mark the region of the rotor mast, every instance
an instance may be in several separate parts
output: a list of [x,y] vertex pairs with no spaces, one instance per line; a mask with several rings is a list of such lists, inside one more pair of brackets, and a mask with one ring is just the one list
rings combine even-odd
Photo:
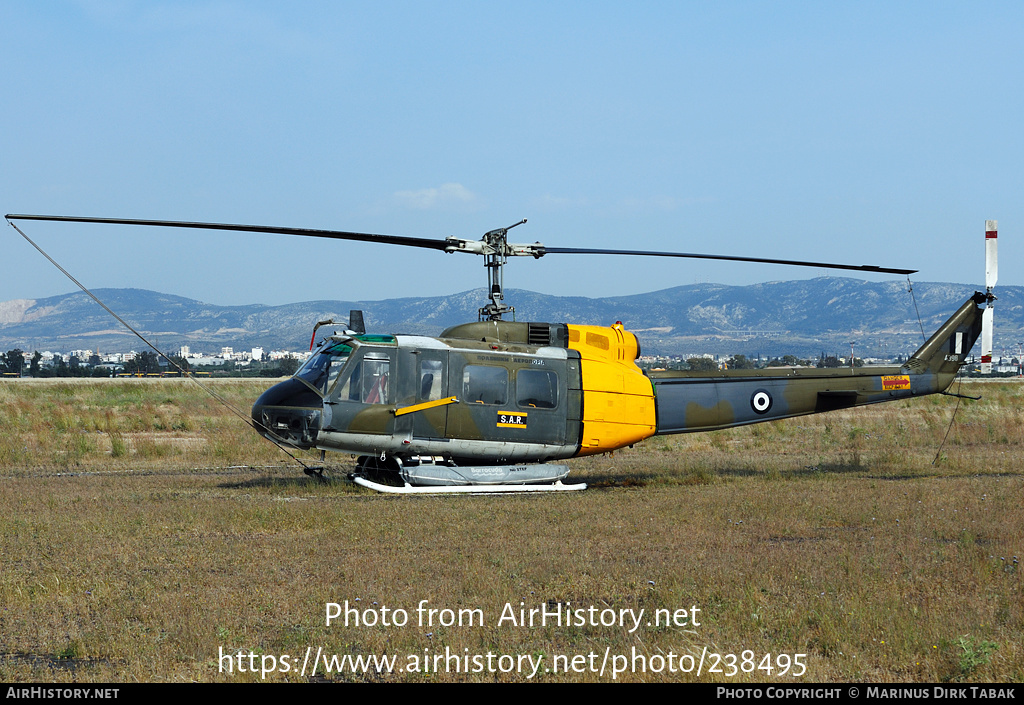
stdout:
[[480,241],[471,241],[453,237],[447,238],[446,252],[467,252],[484,256],[484,263],[488,276],[488,297],[491,302],[477,310],[479,320],[500,321],[506,313],[514,313],[514,307],[504,304],[503,287],[503,268],[509,256],[532,256],[537,259],[545,254],[545,248],[541,243],[525,244],[509,244],[507,240],[507,232],[513,228],[526,223],[528,219],[523,219],[507,227],[486,232]]
[[514,307],[504,304],[503,291],[503,268],[507,261],[508,252],[507,231],[514,227],[526,223],[526,218],[506,228],[501,228],[487,232],[483,238],[493,251],[485,255],[484,265],[488,275],[488,295],[491,302],[478,310],[478,320],[501,320],[504,313],[514,313]]

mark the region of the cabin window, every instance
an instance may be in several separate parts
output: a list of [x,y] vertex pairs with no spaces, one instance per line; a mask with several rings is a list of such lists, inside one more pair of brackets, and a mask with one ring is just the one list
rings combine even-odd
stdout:
[[422,401],[433,401],[441,399],[443,384],[443,363],[439,360],[422,359],[420,363],[419,385],[418,392],[418,399]]
[[463,402],[502,405],[507,403],[508,372],[504,367],[476,366],[471,365],[465,367],[463,374]]
[[516,393],[517,403],[520,407],[529,408],[551,409],[556,407],[558,402],[558,379],[556,374],[551,371],[525,369],[519,371],[516,376]]

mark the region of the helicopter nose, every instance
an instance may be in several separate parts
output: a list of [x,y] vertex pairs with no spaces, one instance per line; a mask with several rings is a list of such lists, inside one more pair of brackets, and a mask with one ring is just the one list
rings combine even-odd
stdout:
[[257,399],[252,408],[251,416],[259,432],[270,440],[281,442],[304,449],[315,448],[316,437],[321,425],[322,403],[321,397],[304,384],[295,379],[288,379],[269,388]]

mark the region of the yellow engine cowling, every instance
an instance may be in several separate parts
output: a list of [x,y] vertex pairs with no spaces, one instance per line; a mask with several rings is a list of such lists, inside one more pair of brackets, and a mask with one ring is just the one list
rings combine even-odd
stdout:
[[583,395],[583,426],[578,455],[598,454],[633,444],[654,434],[656,429],[656,415],[653,385],[634,362],[640,352],[636,335],[625,330],[621,322],[609,327],[569,325],[569,348],[580,352]]

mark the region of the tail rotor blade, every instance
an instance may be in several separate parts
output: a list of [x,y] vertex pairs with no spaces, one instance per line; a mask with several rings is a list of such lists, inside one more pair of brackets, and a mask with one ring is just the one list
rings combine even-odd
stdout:
[[991,303],[982,311],[982,360],[980,370],[982,374],[990,374],[992,370],[993,331],[994,315],[994,310]]
[[986,220],[986,278],[985,285],[990,293],[996,284],[997,278],[997,236],[998,222],[995,220]]

